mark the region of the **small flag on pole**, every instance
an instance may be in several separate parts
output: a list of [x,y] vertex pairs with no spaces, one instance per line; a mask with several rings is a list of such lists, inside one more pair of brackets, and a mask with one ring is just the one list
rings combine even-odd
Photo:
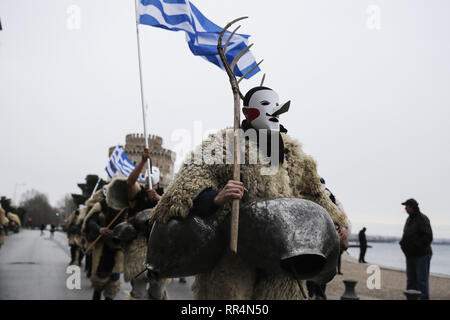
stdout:
[[[139,16],[139,20],[140,24],[148,25],[162,28],[174,31],[185,31],[188,44],[190,49],[194,55],[200,56],[213,63],[223,69],[224,68],[217,50],[217,43],[222,28],[218,26],[209,20],[188,0],[139,0],[137,9]],[[235,56],[248,45],[248,35],[240,34],[235,34],[231,39],[227,51],[226,57],[230,65]],[[241,77],[257,63],[250,51],[248,51],[241,57],[233,71],[237,77]],[[245,78],[249,78],[261,70],[257,67]],[[227,31],[223,40],[227,40],[231,33]]]
[[[114,150],[111,156],[105,169],[110,179],[119,176],[123,176],[128,177],[136,166],[129,160],[123,148],[118,145]],[[146,181],[142,173],[139,177],[139,181]]]

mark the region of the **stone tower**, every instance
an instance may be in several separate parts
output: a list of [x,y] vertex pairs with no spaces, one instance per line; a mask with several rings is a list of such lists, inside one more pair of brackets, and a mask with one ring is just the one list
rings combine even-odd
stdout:
[[[162,146],[163,140],[161,137],[154,135],[148,135],[148,142],[151,156],[152,166],[155,166],[159,168],[161,173],[160,182],[161,187],[165,188],[172,182],[174,173],[174,163],[176,159],[176,153],[171,150],[165,149]],[[141,155],[145,145],[144,134],[126,134],[125,145],[123,147],[128,158],[135,164],[139,163],[141,159]],[[109,148],[109,153],[108,157],[110,157],[115,148],[115,146]],[[148,168],[146,164],[142,172],[144,174]]]

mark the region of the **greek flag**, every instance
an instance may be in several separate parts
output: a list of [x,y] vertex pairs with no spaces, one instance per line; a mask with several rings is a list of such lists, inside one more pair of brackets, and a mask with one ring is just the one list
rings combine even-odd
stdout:
[[[118,145],[112,153],[107,165],[105,169],[110,179],[111,179],[117,176],[123,176],[128,177],[136,166],[129,160],[123,148]],[[140,175],[139,180],[145,180],[144,176]]]
[[[148,25],[162,28],[174,31],[185,31],[188,44],[190,49],[194,55],[198,55],[213,63],[223,69],[224,67],[217,50],[218,39],[222,29],[218,26],[209,20],[188,0],[139,0],[137,9],[139,16],[139,20],[140,24]],[[227,48],[226,57],[229,65],[237,54],[248,45],[248,35],[240,34],[234,34]],[[240,59],[233,71],[236,76],[241,77],[256,64],[255,59],[249,50]],[[245,78],[249,78],[261,70],[257,67]],[[231,33],[227,31],[224,36],[224,44]]]

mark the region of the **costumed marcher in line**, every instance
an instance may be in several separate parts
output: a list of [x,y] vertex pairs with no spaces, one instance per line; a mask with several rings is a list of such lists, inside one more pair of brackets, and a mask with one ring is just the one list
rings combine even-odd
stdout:
[[[339,211],[322,189],[316,163],[311,156],[305,154],[299,142],[287,135],[287,131],[279,122],[279,115],[287,111],[289,104],[279,104],[278,94],[270,88],[260,86],[250,90],[244,97],[243,112],[246,118],[241,125],[246,134],[248,130],[267,130],[266,144],[259,140],[265,134],[257,135],[257,141],[248,139],[242,144],[246,160],[251,152],[257,152],[259,156],[255,164],[241,162],[240,167],[241,181],[232,180],[234,166],[223,162],[224,156],[228,154],[227,134],[232,128],[224,129],[204,141],[199,149],[191,154],[192,159],[196,153],[206,150],[213,150],[203,155],[203,162],[199,163],[189,159],[184,162],[176,176],[151,214],[150,221],[164,224],[173,219],[186,218],[190,215],[196,214],[204,216],[216,215],[217,219],[224,219],[231,211],[231,201],[238,198],[244,204],[253,200],[277,198],[299,198],[312,201],[321,206],[327,211],[334,223],[337,231],[346,224]],[[284,273],[267,273],[243,260],[240,256],[226,250],[217,264],[208,272],[197,274],[192,288],[195,299],[282,299],[307,299],[306,280],[297,281],[293,276]],[[278,142],[278,148],[271,143],[272,134],[276,135]],[[333,236],[337,238],[336,230],[332,230]],[[271,162],[263,161],[269,157]],[[271,161],[278,162],[278,167]]]
[[349,246],[348,239],[348,235],[351,231],[351,225],[347,215],[345,212],[343,205],[335,196],[326,186],[325,180],[321,177],[321,182],[325,192],[330,198],[330,199],[337,207],[345,220],[345,226],[341,229],[339,234],[340,242],[340,252],[338,258],[337,270],[337,274],[342,275],[341,268],[341,257],[343,252],[347,250]]
[[[83,257],[85,257],[85,269],[86,275],[89,279],[91,277],[92,267],[92,250],[84,254],[87,248],[87,240],[85,232],[81,232],[76,235],[74,239],[77,246],[80,248],[79,253],[77,260],[80,267]],[[81,230],[87,216],[87,215],[96,203],[102,201],[105,197],[105,185],[104,188],[96,191],[92,196],[92,197],[85,201],[84,206],[80,209],[80,213],[76,220],[76,226]]]
[[[138,299],[167,300],[168,298],[165,286],[170,280],[155,281],[148,279],[144,273],[135,278],[142,270],[145,262],[147,251],[147,245],[150,228],[138,225],[137,214],[154,207],[158,202],[165,191],[159,186],[160,174],[159,168],[151,166],[151,177],[152,187],[150,190],[148,183],[142,184],[138,183],[138,179],[147,162],[150,157],[150,151],[145,147],[140,161],[126,180],[126,197],[128,204],[127,222],[135,227],[137,233],[135,239],[124,245],[124,280],[131,283],[132,289],[127,299]],[[121,201],[115,201],[112,196],[114,187],[120,184],[123,178],[115,178],[111,183],[111,192],[108,193],[108,199],[112,205]],[[142,221],[147,225],[147,220]],[[116,208],[120,208],[119,204]]]
[[78,261],[78,265],[81,266],[83,257],[85,259],[85,270],[87,278],[90,278],[91,274],[92,258],[92,250],[87,253],[85,253],[87,241],[86,234],[82,231],[82,227],[84,223],[86,217],[88,213],[97,202],[102,200],[101,192],[95,192],[94,196],[85,201],[85,203],[79,207],[79,215],[76,217],[75,222],[76,228],[81,231],[74,236],[74,244],[78,247],[76,261]]
[[103,236],[96,243],[92,249],[92,268],[90,280],[94,288],[93,300],[101,300],[102,293],[106,300],[113,300],[119,291],[121,286],[120,279],[120,275],[123,271],[123,251],[120,247],[114,240],[112,236],[112,229],[123,220],[123,215],[116,220],[110,228],[106,227],[114,218],[119,212],[113,209],[107,205],[106,200],[103,195],[103,190],[98,190],[100,196],[101,194],[101,201],[96,202],[92,208],[87,214],[83,222],[82,231],[86,236],[88,247],[99,235]]
[[12,212],[8,212],[7,214],[7,218],[9,219],[8,229],[14,232],[14,233],[18,233],[22,224],[18,215]]
[[[324,179],[320,177],[320,181],[322,185],[322,188],[327,195],[333,203],[338,209],[342,216],[345,221],[345,225],[339,231],[339,252],[337,264],[337,274],[342,275],[341,268],[341,257],[343,252],[348,249],[349,245],[348,240],[348,235],[350,232],[351,225],[349,220],[345,212],[342,204],[329,189],[326,187],[326,183]],[[312,281],[307,281],[307,285],[309,294],[311,298],[318,300],[327,300],[326,291],[326,283],[319,284]]]
[[7,228],[9,221],[7,217],[6,216],[5,211],[4,209],[0,207],[0,247],[5,243],[6,233],[5,234],[5,229]]
[[337,199],[336,200],[336,204],[339,209],[342,213],[345,220],[345,226],[341,229],[339,233],[340,243],[340,252],[338,258],[337,270],[337,274],[342,275],[343,275],[341,267],[341,263],[342,255],[349,247],[348,236],[351,232],[351,224],[349,219],[344,210],[342,203]]
[[79,242],[77,238],[81,237],[81,225],[77,224],[77,220],[80,214],[80,210],[76,208],[69,216],[66,221],[66,229],[69,247],[70,247],[71,258],[70,265],[74,264],[81,265],[82,249],[79,245]]

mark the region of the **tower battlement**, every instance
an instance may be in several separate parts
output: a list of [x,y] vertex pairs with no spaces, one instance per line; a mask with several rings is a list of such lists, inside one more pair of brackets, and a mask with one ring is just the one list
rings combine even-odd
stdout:
[[[161,187],[167,187],[173,179],[174,171],[174,165],[176,158],[176,153],[169,149],[162,148],[163,140],[159,135],[150,134],[148,137],[148,146],[149,146],[152,164],[160,169],[161,175],[160,183]],[[123,147],[128,158],[135,164],[140,163],[141,155],[145,147],[145,138],[143,134],[135,133],[125,135],[125,144]],[[115,148],[115,146],[109,148],[108,156],[110,157]],[[147,170],[147,165],[145,165],[142,174]]]

